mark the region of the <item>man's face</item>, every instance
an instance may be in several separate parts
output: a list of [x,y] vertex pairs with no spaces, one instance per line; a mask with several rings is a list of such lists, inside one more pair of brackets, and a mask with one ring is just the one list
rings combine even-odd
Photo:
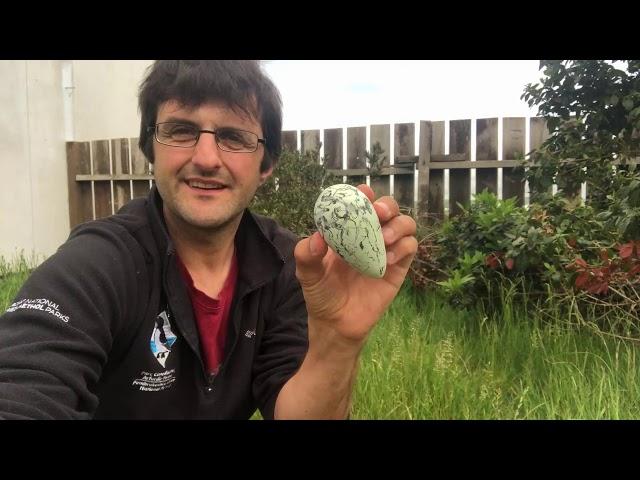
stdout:
[[[173,224],[184,224],[207,229],[216,229],[238,219],[251,201],[258,187],[270,175],[272,170],[260,173],[260,165],[264,155],[264,145],[260,143],[255,152],[247,153],[229,152],[221,150],[216,143],[216,138],[211,133],[202,133],[195,147],[183,148],[161,144],[154,140],[154,172],[157,188],[163,200],[165,218]],[[196,126],[198,130],[203,129],[214,131],[222,127],[230,127],[254,133],[262,139],[263,132],[257,120],[243,116],[217,103],[208,103],[192,108],[183,107],[178,102],[171,100],[160,105],[156,122],[180,122]]]

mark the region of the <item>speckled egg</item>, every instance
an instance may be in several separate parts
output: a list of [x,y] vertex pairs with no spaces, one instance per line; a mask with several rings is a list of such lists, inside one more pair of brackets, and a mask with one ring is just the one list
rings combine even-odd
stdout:
[[333,250],[358,271],[371,277],[380,278],[386,273],[386,252],[380,222],[371,202],[366,195],[353,186],[346,184],[337,184],[327,188],[319,195],[314,208],[314,217],[317,228],[327,244]]

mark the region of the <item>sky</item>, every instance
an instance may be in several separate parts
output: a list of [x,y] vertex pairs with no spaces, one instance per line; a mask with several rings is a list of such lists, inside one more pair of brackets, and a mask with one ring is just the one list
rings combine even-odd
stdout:
[[283,100],[283,130],[316,129],[361,126],[377,124],[465,119],[518,116],[536,116],[538,109],[529,107],[520,97],[527,83],[538,83],[542,75],[538,68],[539,60],[388,60],[273,60],[264,62],[264,68],[279,89]]

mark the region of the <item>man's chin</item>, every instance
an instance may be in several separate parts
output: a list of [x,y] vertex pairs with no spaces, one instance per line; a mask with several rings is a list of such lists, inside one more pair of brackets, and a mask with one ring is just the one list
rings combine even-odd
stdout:
[[226,227],[234,223],[238,216],[227,216],[205,217],[194,215],[195,216],[183,217],[183,218],[187,223],[193,227],[204,230],[218,230],[222,228]]

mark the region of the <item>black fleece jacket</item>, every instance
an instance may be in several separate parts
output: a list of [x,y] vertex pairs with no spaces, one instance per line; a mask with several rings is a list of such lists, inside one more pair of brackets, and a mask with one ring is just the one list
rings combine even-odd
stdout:
[[164,224],[161,199],[154,186],[147,199],[134,199],[112,217],[79,225],[57,252],[34,271],[0,319],[0,419],[247,419],[259,408],[264,418],[272,418],[276,399],[281,387],[297,371],[307,350],[307,315],[302,292],[295,275],[293,251],[297,238],[271,220],[245,211],[235,239],[239,270],[222,365],[216,377],[206,376],[192,306],[175,259],[175,251]]

